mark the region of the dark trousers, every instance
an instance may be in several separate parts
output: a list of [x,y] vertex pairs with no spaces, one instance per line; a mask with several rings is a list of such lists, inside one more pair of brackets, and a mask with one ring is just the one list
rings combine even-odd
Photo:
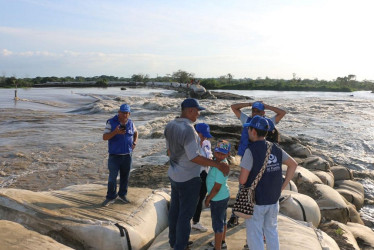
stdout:
[[127,195],[129,176],[132,162],[132,158],[130,154],[125,155],[109,155],[108,164],[109,173],[108,182],[108,189],[106,199],[115,199],[117,196],[117,178],[119,172],[120,174],[120,182],[118,194],[120,196],[125,196]]
[[168,217],[169,225],[169,242],[170,246],[176,250],[183,250],[187,247],[191,229],[190,221],[196,209],[201,182],[200,177],[196,177],[185,182],[176,182],[169,178],[171,183],[171,198]]
[[199,222],[200,220],[201,213],[202,209],[202,205],[207,193],[207,189],[206,184],[207,173],[206,171],[202,171],[200,175],[201,181],[201,186],[200,190],[199,199],[194,216],[193,217],[193,223],[195,224]]

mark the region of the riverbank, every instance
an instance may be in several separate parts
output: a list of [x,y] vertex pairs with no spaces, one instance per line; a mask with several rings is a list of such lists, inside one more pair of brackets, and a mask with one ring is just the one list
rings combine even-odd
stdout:
[[[119,201],[108,207],[100,207],[106,190],[106,184],[104,180],[95,184],[84,184],[67,187],[60,190],[41,192],[32,192],[20,189],[0,188],[0,212],[2,220],[17,222],[42,237],[49,237],[59,244],[76,249],[122,249],[131,244],[133,249],[168,249],[167,234],[164,230],[167,226],[167,204],[170,199],[170,182],[167,176],[168,163],[163,165],[143,165],[131,172],[129,194],[130,204],[123,204]],[[362,207],[364,200],[357,204],[358,199],[347,201],[353,195],[351,187],[346,188],[332,184],[343,181],[355,183],[352,175],[339,174],[336,170],[338,166],[329,157],[319,154],[312,148],[303,144],[295,137],[281,136],[280,145],[299,162],[299,167],[288,189],[293,191],[284,191],[281,199],[289,201],[297,198],[298,202],[280,202],[279,229],[281,247],[287,249],[300,249],[299,243],[307,244],[306,249],[316,249],[327,244],[332,249],[344,249],[348,246],[352,249],[374,246],[370,239],[374,234],[369,232],[370,228],[363,225],[369,223],[360,218],[357,207]],[[212,144],[218,139],[228,139],[233,145],[229,161],[231,168],[229,179],[230,193],[229,207],[233,205],[238,187],[237,182],[240,171],[239,160],[235,155],[239,140],[240,126],[218,126],[211,123],[211,132],[214,137]],[[245,245],[245,232],[244,221],[240,219],[240,225],[229,230],[226,241],[230,248]],[[194,241],[193,249],[205,249],[214,236],[210,228],[207,233],[192,232],[191,237]],[[209,209],[204,209],[203,221],[209,229]],[[116,222],[129,232],[121,238],[121,231],[115,226]],[[365,203],[374,202],[366,197]],[[302,197],[311,197],[313,202]],[[347,174],[351,171],[343,167]],[[300,204],[304,213],[300,213]],[[302,221],[310,223],[304,225]],[[28,179],[23,181],[33,181]]]

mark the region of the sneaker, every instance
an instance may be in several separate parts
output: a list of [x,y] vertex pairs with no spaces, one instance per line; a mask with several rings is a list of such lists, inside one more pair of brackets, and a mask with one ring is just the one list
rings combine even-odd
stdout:
[[[227,249],[227,245],[226,242],[222,242],[221,247],[221,249]],[[215,245],[215,241],[211,241],[209,244],[209,246],[213,247],[213,249]]]
[[102,206],[106,207],[107,206],[114,203],[115,201],[115,199],[106,199],[102,204]]
[[228,222],[227,224],[227,228],[232,228],[238,225],[239,224],[238,219],[238,217],[234,217],[236,216],[232,217],[231,217]]
[[130,203],[130,201],[125,197],[127,196],[119,196],[119,198],[118,196],[119,200],[126,204]]
[[192,224],[191,228],[192,227],[194,229],[204,232],[206,232],[208,229],[205,227],[199,222],[195,224]]

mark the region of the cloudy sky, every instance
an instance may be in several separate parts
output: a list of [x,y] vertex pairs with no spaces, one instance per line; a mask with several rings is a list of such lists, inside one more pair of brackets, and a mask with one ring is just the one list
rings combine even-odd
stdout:
[[351,74],[356,75],[358,80],[374,80],[373,60],[374,56],[374,34],[373,30],[374,18],[374,0],[357,0],[353,1],[339,0],[247,0],[240,1],[214,0],[190,0],[186,1],[170,0],[83,0],[0,0],[0,74],[7,76],[25,77],[48,76],[85,76],[112,75],[120,77],[129,77],[133,74],[143,73],[152,77],[167,75],[180,69],[194,73],[198,77],[218,77],[230,73],[236,78],[248,77],[253,78],[262,77],[291,79],[294,73],[302,78],[331,80]]

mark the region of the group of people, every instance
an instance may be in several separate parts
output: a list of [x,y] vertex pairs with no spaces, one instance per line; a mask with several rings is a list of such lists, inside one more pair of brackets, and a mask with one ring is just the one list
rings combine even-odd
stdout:
[[[191,227],[197,230],[205,231],[208,229],[199,222],[203,204],[211,210],[212,227],[216,238],[210,244],[213,249],[227,248],[225,240],[227,226],[232,227],[238,224],[238,218],[231,214],[230,220],[226,223],[226,212],[230,196],[227,180],[230,169],[227,159],[231,150],[231,144],[225,140],[218,140],[213,151],[209,140],[212,136],[208,124],[202,123],[194,124],[203,108],[196,99],[188,98],[181,103],[181,115],[167,124],[164,131],[167,151],[170,161],[168,175],[171,185],[171,199],[168,216],[169,228],[169,243],[172,248],[178,250],[189,249],[193,242],[189,241]],[[274,142],[271,146],[271,154],[266,165],[266,169],[256,188],[256,203],[253,216],[245,221],[246,226],[247,244],[250,250],[264,249],[264,238],[268,249],[279,249],[279,244],[277,226],[277,216],[279,209],[278,200],[281,192],[287,185],[293,176],[297,166],[297,162]],[[263,166],[267,149],[267,141],[278,142],[278,135],[275,126],[286,114],[284,110],[259,102],[252,103],[240,103],[231,105],[231,109],[243,125],[241,138],[237,154],[242,157],[240,165],[241,169],[239,180],[240,187],[249,187],[252,183]],[[122,104],[117,115],[107,121],[103,139],[108,140],[109,156],[108,163],[109,175],[107,196],[102,206],[106,206],[118,199],[126,203],[131,202],[126,198],[132,151],[136,146],[138,134],[135,126],[130,118],[130,105]],[[251,116],[246,115],[240,110],[245,107],[251,107],[252,111]],[[265,109],[273,111],[276,115],[271,118],[265,118]],[[282,164],[287,165],[287,170],[284,180],[282,176]],[[120,172],[120,186],[117,194],[116,178]]]

